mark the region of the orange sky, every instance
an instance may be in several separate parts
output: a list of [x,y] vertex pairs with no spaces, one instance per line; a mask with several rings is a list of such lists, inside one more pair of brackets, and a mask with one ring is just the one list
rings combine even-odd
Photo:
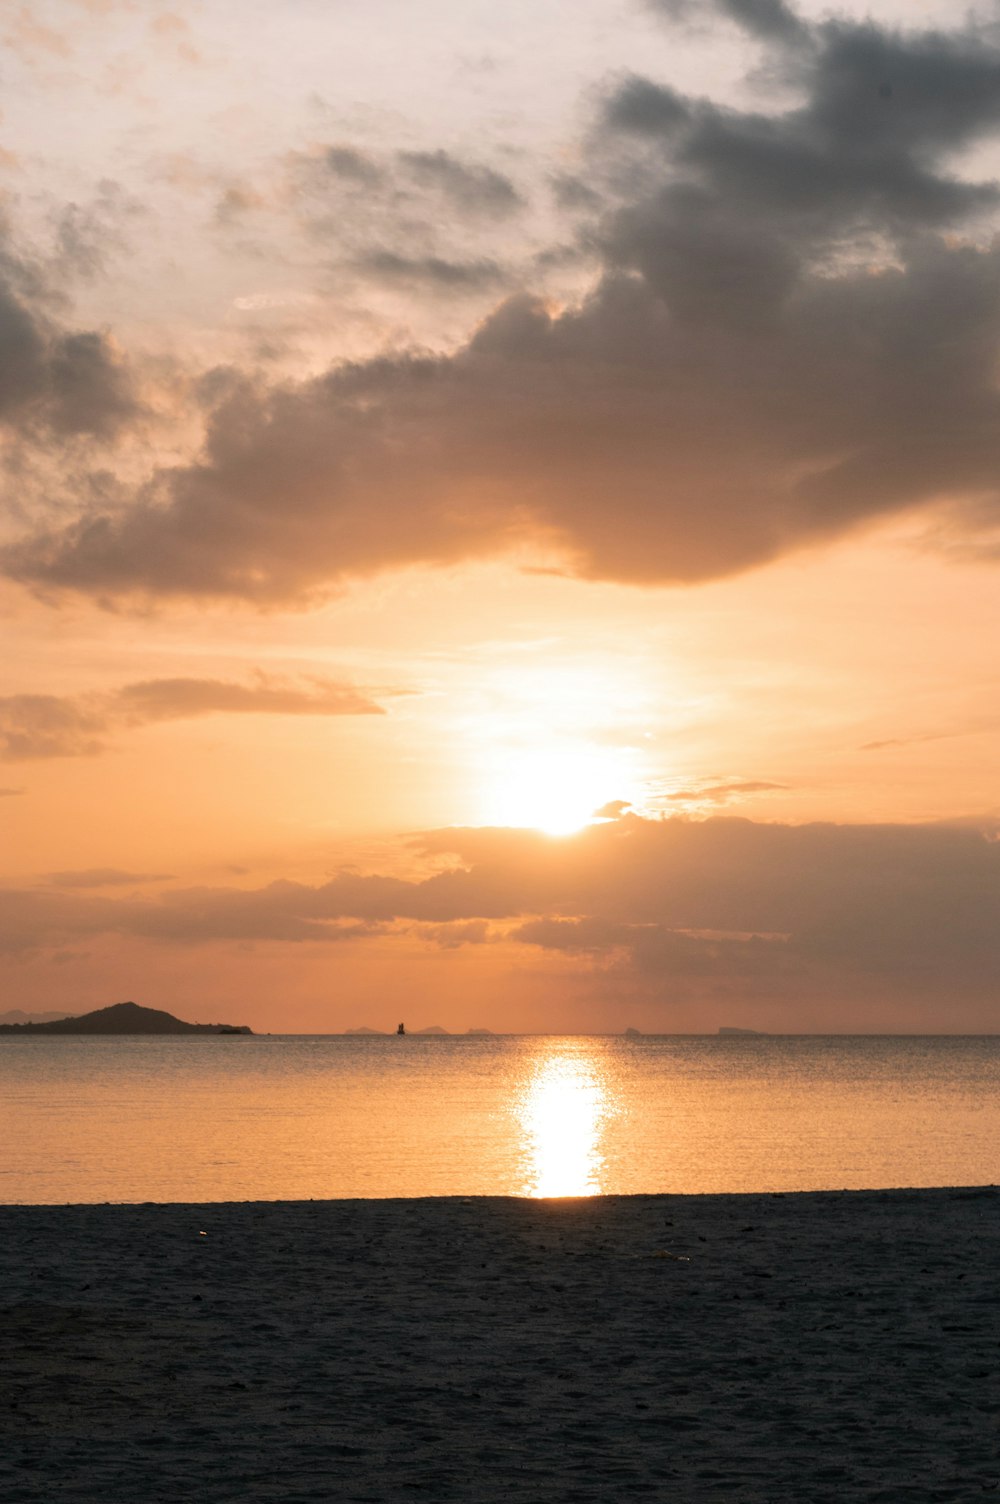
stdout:
[[0,694],[0,1007],[81,1011],[128,997],[190,1017],[317,1033],[360,1025],[545,1030],[994,1030],[1000,977],[996,538],[1000,39],[989,21],[955,22],[953,6],[793,7],[782,0],[555,0],[506,10],[439,0],[419,9],[384,0],[358,13],[226,0],[152,7],[45,0],[0,22],[10,97],[0,131],[0,441],[6,502],[0,540],[0,613],[7,641]]

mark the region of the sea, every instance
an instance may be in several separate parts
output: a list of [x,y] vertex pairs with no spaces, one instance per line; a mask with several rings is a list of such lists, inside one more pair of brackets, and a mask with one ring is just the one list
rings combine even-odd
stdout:
[[259,1036],[169,1037],[0,1036],[0,1202],[11,1204],[229,1201],[496,1195],[534,1197],[988,1185],[1000,1181],[1000,1037],[663,1036],[623,1037],[481,1036]]

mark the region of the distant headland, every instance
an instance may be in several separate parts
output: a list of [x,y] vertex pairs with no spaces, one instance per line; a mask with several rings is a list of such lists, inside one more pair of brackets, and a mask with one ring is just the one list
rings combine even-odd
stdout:
[[0,1024],[0,1034],[87,1035],[234,1035],[252,1035],[251,1027],[226,1024],[196,1024],[180,1020],[166,1011],[144,1007],[129,1001],[98,1009],[78,1016],[66,1017],[52,1021]]

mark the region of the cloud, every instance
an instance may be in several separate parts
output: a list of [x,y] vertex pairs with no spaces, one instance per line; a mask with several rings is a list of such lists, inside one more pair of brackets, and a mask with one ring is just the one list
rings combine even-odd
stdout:
[[55,887],[73,889],[91,889],[103,887],[135,886],[168,880],[172,875],[167,873],[152,873],[134,872],[107,867],[86,869],[58,871],[47,874],[47,882]]
[[384,710],[366,695],[347,685],[320,677],[310,678],[303,688],[260,673],[251,685],[215,679],[167,678],[137,682],[123,686],[110,697],[111,712],[139,724],[165,720],[181,719],[219,713],[242,714],[318,715],[323,716],[383,714]]
[[398,169],[420,187],[436,189],[457,209],[466,213],[481,214],[489,217],[506,216],[522,207],[525,202],[509,178],[490,167],[465,161],[444,150],[432,151],[404,151],[397,154]]
[[25,794],[24,788],[6,787],[0,787],[0,798],[11,797],[15,797]]
[[435,256],[407,256],[388,250],[366,252],[352,264],[371,278],[390,284],[409,286],[452,293],[466,289],[477,290],[504,281],[505,273],[497,262],[488,258],[471,261],[454,261]]
[[[6,226],[0,225],[0,424],[23,435],[35,431],[44,442],[83,434],[109,440],[141,412],[130,370],[109,337],[101,331],[66,329],[55,320],[47,307],[52,300],[49,278],[60,266],[84,255],[83,230],[76,225],[76,240],[64,220],[63,244],[52,266],[35,265],[15,255]],[[88,254],[98,257],[97,240],[88,246]]]
[[315,676],[298,685],[259,673],[250,685],[216,679],[168,678],[135,682],[108,693],[85,696],[17,695],[0,697],[0,760],[12,761],[96,755],[104,750],[107,737],[122,726],[137,726],[214,714],[265,714],[326,716],[384,714],[384,710],[365,694],[346,684]]
[[673,790],[661,796],[667,801],[680,803],[725,804],[733,800],[761,793],[785,790],[788,785],[760,780],[733,780],[728,782],[708,783],[681,790]]
[[[997,524],[1000,423],[995,354],[1000,334],[1000,243],[989,236],[1000,188],[973,176],[962,154],[1000,130],[1000,51],[975,30],[903,31],[840,20],[806,24],[785,4],[721,2],[715,9],[747,25],[773,54],[791,103],[759,111],[727,109],[648,79],[620,79],[606,99],[585,174],[612,206],[587,236],[601,275],[581,302],[556,308],[525,292],[503,300],[453,354],[396,354],[337,367],[301,383],[238,382],[220,389],[196,460],[158,471],[122,509],[89,508],[74,522],[16,540],[0,553],[0,569],[31,587],[113,597],[179,595],[305,605],[352,579],[411,564],[433,565],[528,548],[582,578],[660,585],[719,579],[916,509],[947,514],[968,539]],[[455,230],[514,209],[515,188],[492,169],[441,152],[368,154],[341,145],[298,156],[292,166],[317,234],[355,234],[338,254],[427,287],[467,281],[482,259]],[[338,212],[345,191],[358,212]]]
[[24,694],[0,697],[0,760],[17,761],[66,757],[93,756],[103,749],[102,736],[106,728],[105,717],[72,700],[49,695]]
[[626,817],[559,840],[525,830],[473,829],[431,833],[421,840],[426,854],[446,855],[460,864],[418,881],[346,871],[317,886],[281,880],[256,889],[202,887],[167,891],[156,898],[96,898],[84,893],[9,890],[0,895],[0,943],[11,951],[64,944],[92,935],[112,932],[181,946],[233,941],[340,942],[413,930],[446,947],[468,943],[514,944],[576,957],[579,965],[626,973],[656,996],[684,997],[711,983],[763,989],[791,1022],[815,997],[949,1003],[992,999],[1000,982],[1000,928],[996,921],[1000,850],[998,826],[784,825],[717,817],[700,822]]
[[215,211],[215,221],[222,226],[241,222],[246,215],[267,207],[267,198],[257,190],[243,183],[233,183],[226,187],[219,196]]
[[373,157],[352,147],[341,145],[333,145],[325,148],[320,155],[319,160],[323,168],[336,178],[368,188],[374,187],[384,181],[386,174]]
[[715,14],[736,23],[750,33],[765,40],[789,42],[804,42],[809,39],[810,30],[794,8],[783,0],[706,0],[660,0],[647,0],[649,7],[671,20],[689,20],[704,21],[706,14]]
[[488,943],[491,937],[490,926],[484,920],[468,920],[440,925],[426,925],[419,927],[418,932],[422,938],[434,942],[442,948],[450,950],[459,948],[465,945],[480,945]]
[[144,206],[112,179],[103,179],[98,183],[96,193],[90,201],[82,203],[73,201],[62,205],[53,217],[55,252],[47,266],[47,271],[65,281],[92,281],[108,274],[111,261],[130,250],[126,226],[145,215]]
[[595,819],[607,819],[612,820],[621,818],[633,807],[629,801],[612,799],[593,812]]

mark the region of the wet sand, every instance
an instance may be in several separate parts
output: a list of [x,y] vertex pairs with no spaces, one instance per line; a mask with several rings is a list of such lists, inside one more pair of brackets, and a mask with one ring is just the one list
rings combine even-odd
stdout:
[[1000,1495],[1000,1191],[978,1189],[690,1197],[614,1197],[552,1202],[494,1199],[118,1206],[0,1207],[0,1497],[2,1501],[368,1501],[481,1501],[668,1500],[683,1504],[875,1501],[971,1501]]

